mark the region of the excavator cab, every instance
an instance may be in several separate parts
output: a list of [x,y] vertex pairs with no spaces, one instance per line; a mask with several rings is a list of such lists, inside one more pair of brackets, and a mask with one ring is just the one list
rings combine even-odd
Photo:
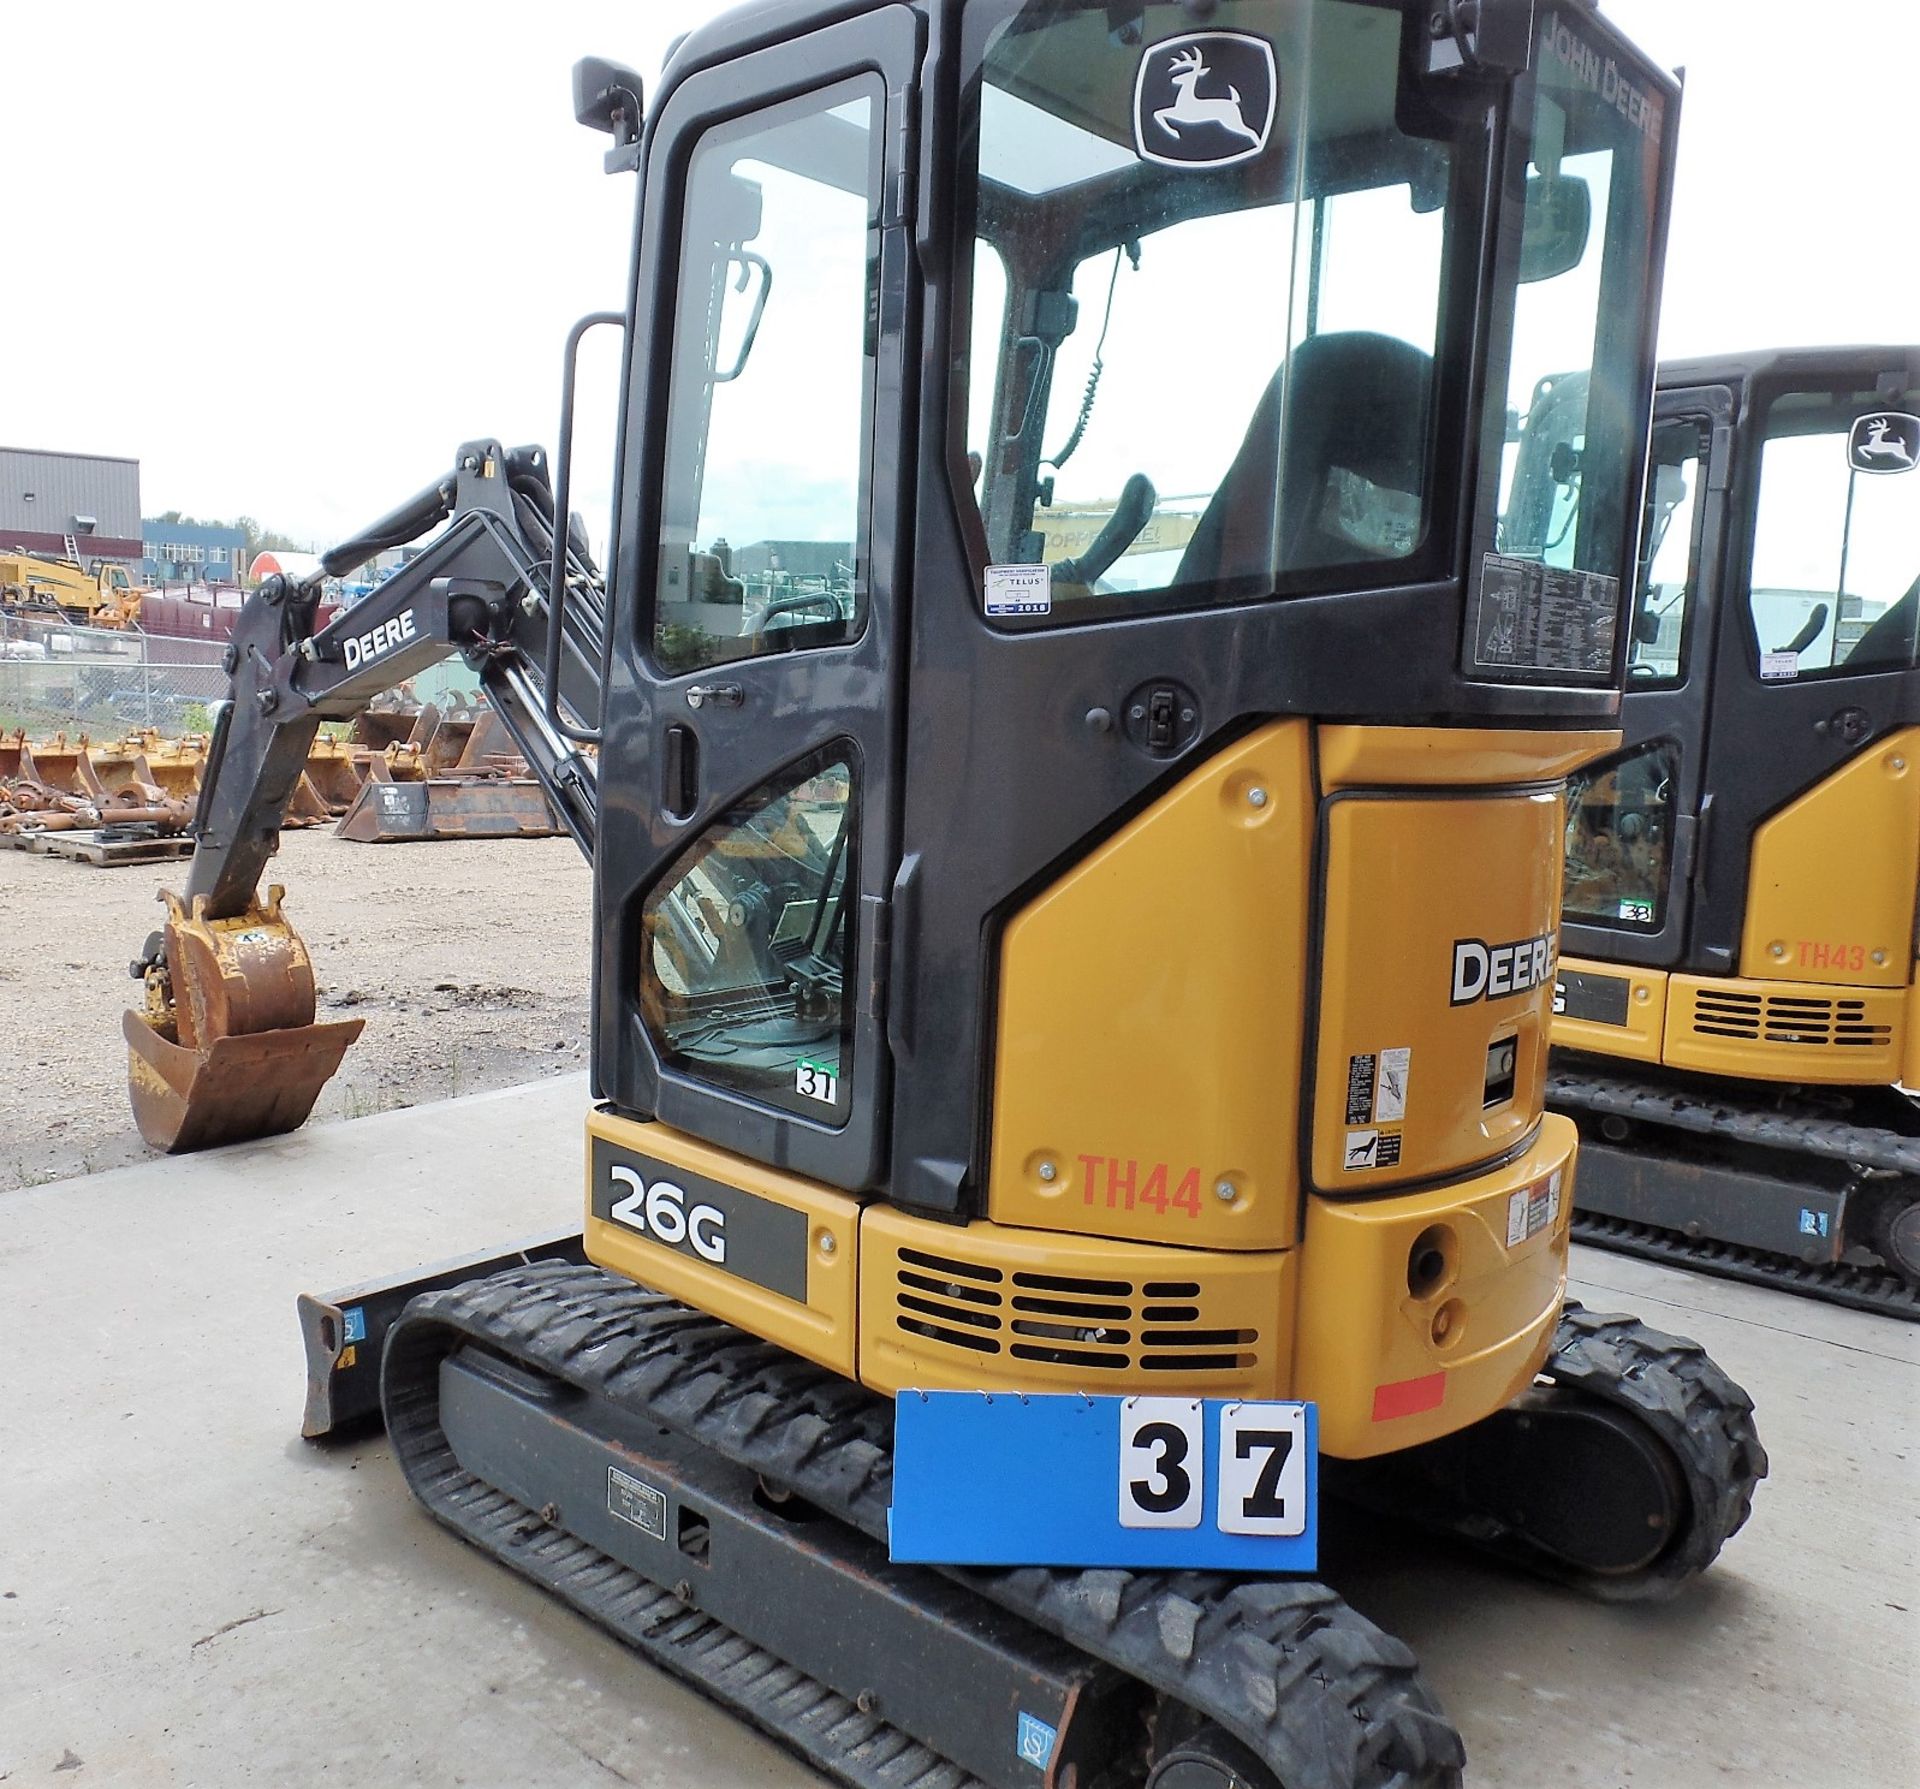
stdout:
[[[1910,347],[1858,347],[1726,356],[1662,367],[1629,642],[1621,750],[1575,774],[1568,811],[1564,947],[1553,1037],[1563,1053],[1554,1099],[1589,1131],[1581,1198],[1597,1237],[1672,1254],[1722,1254],[1747,1276],[1799,1284],[1883,1309],[1912,1310],[1920,1272],[1920,1122],[1901,1086],[1920,1084],[1920,993],[1916,993],[1913,916],[1920,891],[1920,620],[1920,354]],[[1689,1130],[1711,1093],[1720,1128]],[[1877,1255],[1889,1274],[1875,1275],[1855,1250]]]
[[[578,108],[641,184],[610,565],[595,567],[568,525],[570,459],[469,442],[453,474],[327,558],[340,566],[445,522],[421,557],[317,634],[305,586],[267,587],[245,614],[182,924],[278,937],[284,916],[252,905],[286,771],[317,727],[438,654],[461,651],[594,862],[594,1053],[582,1265],[550,1262],[420,1296],[355,1354],[384,1361],[385,1414],[411,1483],[437,1515],[716,1690],[849,1782],[884,1781],[875,1725],[993,1782],[1027,1782],[997,1671],[1039,1687],[1053,1781],[1452,1783],[1460,1748],[1392,1648],[1328,1593],[1133,1578],[1130,1626],[1110,1574],[909,1580],[879,1608],[893,1394],[909,1389],[1315,1402],[1321,1451],[1358,1472],[1357,1495],[1614,1596],[1666,1595],[1711,1560],[1765,1467],[1744,1397],[1688,1343],[1564,1308],[1575,1127],[1544,1112],[1566,777],[1615,747],[1679,89],[1586,5],[1378,0],[933,0],[832,4],[744,6],[682,39],[654,96],[614,64],[582,65]],[[804,1665],[832,1695],[769,1700],[661,1627],[634,1572]],[[197,967],[160,940],[130,1030],[213,1060],[177,1023]],[[1521,409],[1556,470],[1537,502],[1503,457]],[[798,1501],[835,1519],[790,1545],[767,1515]]]

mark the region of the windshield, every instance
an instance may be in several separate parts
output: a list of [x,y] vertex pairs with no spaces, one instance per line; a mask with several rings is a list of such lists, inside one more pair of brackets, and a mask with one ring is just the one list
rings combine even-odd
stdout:
[[1597,22],[1544,10],[1519,98],[1499,278],[1516,297],[1469,303],[1484,232],[1487,89],[1427,75],[1426,11],[1381,0],[1222,0],[1212,5],[980,0],[967,14],[972,109],[963,127],[976,176],[963,466],[986,540],[983,606],[990,620],[1014,626],[1235,598],[1415,582],[1451,571],[1452,482],[1468,468],[1464,390],[1479,327],[1493,337],[1493,445],[1532,434],[1541,467],[1494,530],[1497,466],[1486,483],[1473,669],[1524,678],[1609,681],[1647,402],[1650,271],[1660,199],[1664,100],[1633,78]]
[[1761,451],[1748,600],[1761,678],[1770,681],[1915,667],[1920,629],[1920,401],[1866,392],[1791,392],[1770,404]]
[[981,70],[972,123],[978,165],[966,467],[989,547],[986,611],[998,619],[1093,615],[1102,602],[1132,606],[1404,578],[1429,536],[1435,370],[1443,324],[1456,128],[1402,94],[1403,11],[1366,0],[1223,0],[1219,6],[989,3],[969,14]]

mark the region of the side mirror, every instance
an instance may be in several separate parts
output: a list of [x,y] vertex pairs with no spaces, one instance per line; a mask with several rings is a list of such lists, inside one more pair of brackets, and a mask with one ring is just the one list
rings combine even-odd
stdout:
[[640,141],[643,118],[643,84],[639,75],[626,66],[601,58],[588,56],[575,63],[572,73],[574,111],[577,122],[613,136],[615,145],[606,153],[605,166],[608,173],[635,170],[640,166]]
[[1574,175],[1528,175],[1525,188],[1524,227],[1518,278],[1524,284],[1555,278],[1578,266],[1586,253],[1592,222],[1591,191],[1586,181]]

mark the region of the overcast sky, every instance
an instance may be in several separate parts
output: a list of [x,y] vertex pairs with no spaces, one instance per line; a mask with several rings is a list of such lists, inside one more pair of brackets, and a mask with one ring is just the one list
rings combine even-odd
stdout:
[[[655,75],[672,36],[722,9],[720,0],[550,0],[546,5],[337,0],[321,7],[178,0],[169,5],[0,1],[0,66],[6,81],[5,281],[0,282],[0,442],[139,457],[146,512],[239,513],[319,542],[349,531],[440,474],[464,437],[552,440],[562,340],[576,315],[621,303],[634,182],[600,173],[601,140],[572,123],[567,74],[578,54],[600,52]],[[1662,332],[1663,353],[1920,336],[1920,233],[1913,228],[1911,76],[1920,66],[1920,4],[1894,0],[1612,0],[1603,8],[1664,63],[1687,66],[1678,198]]]

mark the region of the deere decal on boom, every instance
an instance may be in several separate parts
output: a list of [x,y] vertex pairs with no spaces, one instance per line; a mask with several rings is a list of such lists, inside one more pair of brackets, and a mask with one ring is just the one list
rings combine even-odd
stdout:
[[[435,656],[462,652],[594,862],[596,1021],[583,1238],[304,1303],[311,1343],[343,1382],[382,1372],[381,1410],[411,1487],[434,1516],[850,1783],[1375,1789],[1458,1784],[1464,1750],[1408,1652],[1311,1578],[1152,1569],[961,1572],[888,1560],[895,1393],[908,1389],[1312,1402],[1328,1488],[1612,1599],[1676,1593],[1741,1525],[1766,1462],[1745,1395],[1693,1344],[1565,1302],[1575,1125],[1544,1110],[1566,778],[1614,748],[1679,89],[1584,4],[1286,0],[1135,4],[1070,0],[764,0],[684,38],[651,99],[615,64],[580,64],[576,108],[643,184],[626,352],[616,538],[604,578],[568,524],[568,457],[469,442],[449,476],[329,558],[334,565],[445,526],[350,618],[314,632],[312,586],[274,580],[246,610],[187,891],[142,964],[149,1002],[128,1020],[142,1127],[173,1147],[294,1125],[349,1039],[312,1022],[311,969],[260,877],[306,739]],[[1530,425],[1579,462],[1582,500],[1546,557],[1501,510],[1507,413],[1569,367],[1585,379]],[[351,1412],[322,1393],[309,1432]]]

